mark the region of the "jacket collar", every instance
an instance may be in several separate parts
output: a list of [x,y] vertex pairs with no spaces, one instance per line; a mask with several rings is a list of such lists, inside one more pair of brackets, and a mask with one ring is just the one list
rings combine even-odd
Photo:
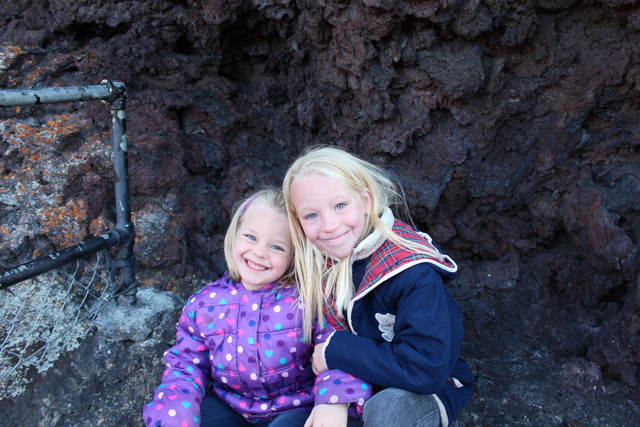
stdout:
[[[386,239],[376,228],[372,232],[356,246],[353,251],[351,257],[351,262],[357,261],[369,257],[383,244]],[[391,210],[387,207],[385,207],[380,219],[390,230],[394,224],[395,218]]]

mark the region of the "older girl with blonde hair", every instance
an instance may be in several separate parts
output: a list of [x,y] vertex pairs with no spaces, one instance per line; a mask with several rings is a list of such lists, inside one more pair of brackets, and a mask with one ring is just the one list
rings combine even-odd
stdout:
[[472,394],[473,379],[469,366],[461,357],[463,329],[459,308],[445,288],[445,283],[452,279],[457,269],[455,262],[437,249],[430,236],[395,218],[391,208],[406,209],[406,203],[387,171],[336,147],[313,147],[292,163],[284,177],[283,188],[296,256],[295,273],[306,308],[304,315],[305,337],[311,337],[313,318],[326,319],[336,330],[326,341],[316,346],[313,358],[314,371],[338,369],[374,384],[376,393],[364,406],[364,426],[446,426],[453,422],[455,415]]

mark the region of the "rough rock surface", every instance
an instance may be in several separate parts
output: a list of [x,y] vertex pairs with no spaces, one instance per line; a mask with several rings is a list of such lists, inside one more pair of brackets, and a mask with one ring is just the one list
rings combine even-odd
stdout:
[[[0,88],[96,84],[105,79],[124,81],[129,89],[128,126],[132,208],[137,231],[136,263],[140,285],[175,292],[181,300],[224,270],[221,243],[233,202],[260,185],[279,185],[286,167],[305,146],[320,143],[339,145],[394,171],[405,189],[416,224],[433,236],[461,266],[461,275],[450,288],[465,314],[467,336],[464,351],[477,377],[477,393],[460,416],[460,425],[633,425],[640,416],[640,153],[640,5],[634,0],[553,1],[437,0],[202,1],[1,0],[0,5]],[[6,268],[101,232],[114,222],[112,176],[108,149],[109,111],[101,102],[0,109],[0,264]],[[131,342],[99,331],[36,380],[18,399],[0,401],[0,410],[11,425],[139,425],[139,407],[148,400],[160,376],[162,351],[171,340],[174,311],[169,311],[149,335]]]

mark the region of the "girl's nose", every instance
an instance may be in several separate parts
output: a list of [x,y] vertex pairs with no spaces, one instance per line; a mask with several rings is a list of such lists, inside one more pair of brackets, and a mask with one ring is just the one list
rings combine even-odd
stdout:
[[259,244],[255,246],[253,250],[254,254],[262,258],[264,258],[266,253],[267,248],[263,245],[261,244]]
[[337,228],[338,224],[336,220],[333,215],[328,215],[322,218],[322,231],[325,232],[329,232],[333,231]]

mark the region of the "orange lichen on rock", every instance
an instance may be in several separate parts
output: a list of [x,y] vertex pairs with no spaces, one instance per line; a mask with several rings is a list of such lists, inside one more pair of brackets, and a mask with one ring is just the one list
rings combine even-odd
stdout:
[[[107,142],[109,137],[102,132],[96,132],[91,129],[91,122],[80,113],[66,113],[37,120],[31,119],[10,119],[0,122],[0,138],[3,142],[3,150],[0,154],[6,161],[5,172],[0,177],[0,203],[6,207],[8,214],[0,232],[1,243],[9,248],[17,248],[26,239],[45,234],[56,246],[63,247],[71,243],[75,244],[86,238],[90,219],[87,215],[87,203],[92,194],[75,195],[69,200],[68,185],[81,174],[85,174],[97,163],[111,167],[111,147]],[[81,143],[72,149],[63,146],[70,136]]]
[[67,114],[61,114],[40,125],[33,123],[15,122],[15,129],[21,139],[26,143],[31,144],[35,144],[39,146],[46,145],[49,149],[53,149],[56,145],[51,145],[61,141],[61,137],[83,130],[88,129],[90,124],[86,119],[79,118],[75,115]]
[[19,46],[13,45],[9,43],[0,43],[0,69],[4,70],[8,69],[15,59],[22,54],[26,52]]
[[87,219],[86,201],[75,199],[62,206],[37,209],[36,214],[41,227],[41,233],[46,234],[51,241],[58,247],[67,247],[78,243],[87,237],[86,228],[81,224],[85,224]]
[[101,235],[107,233],[110,229],[114,228],[114,224],[103,216],[94,219],[90,221],[89,228],[89,232],[92,236],[96,236]]

